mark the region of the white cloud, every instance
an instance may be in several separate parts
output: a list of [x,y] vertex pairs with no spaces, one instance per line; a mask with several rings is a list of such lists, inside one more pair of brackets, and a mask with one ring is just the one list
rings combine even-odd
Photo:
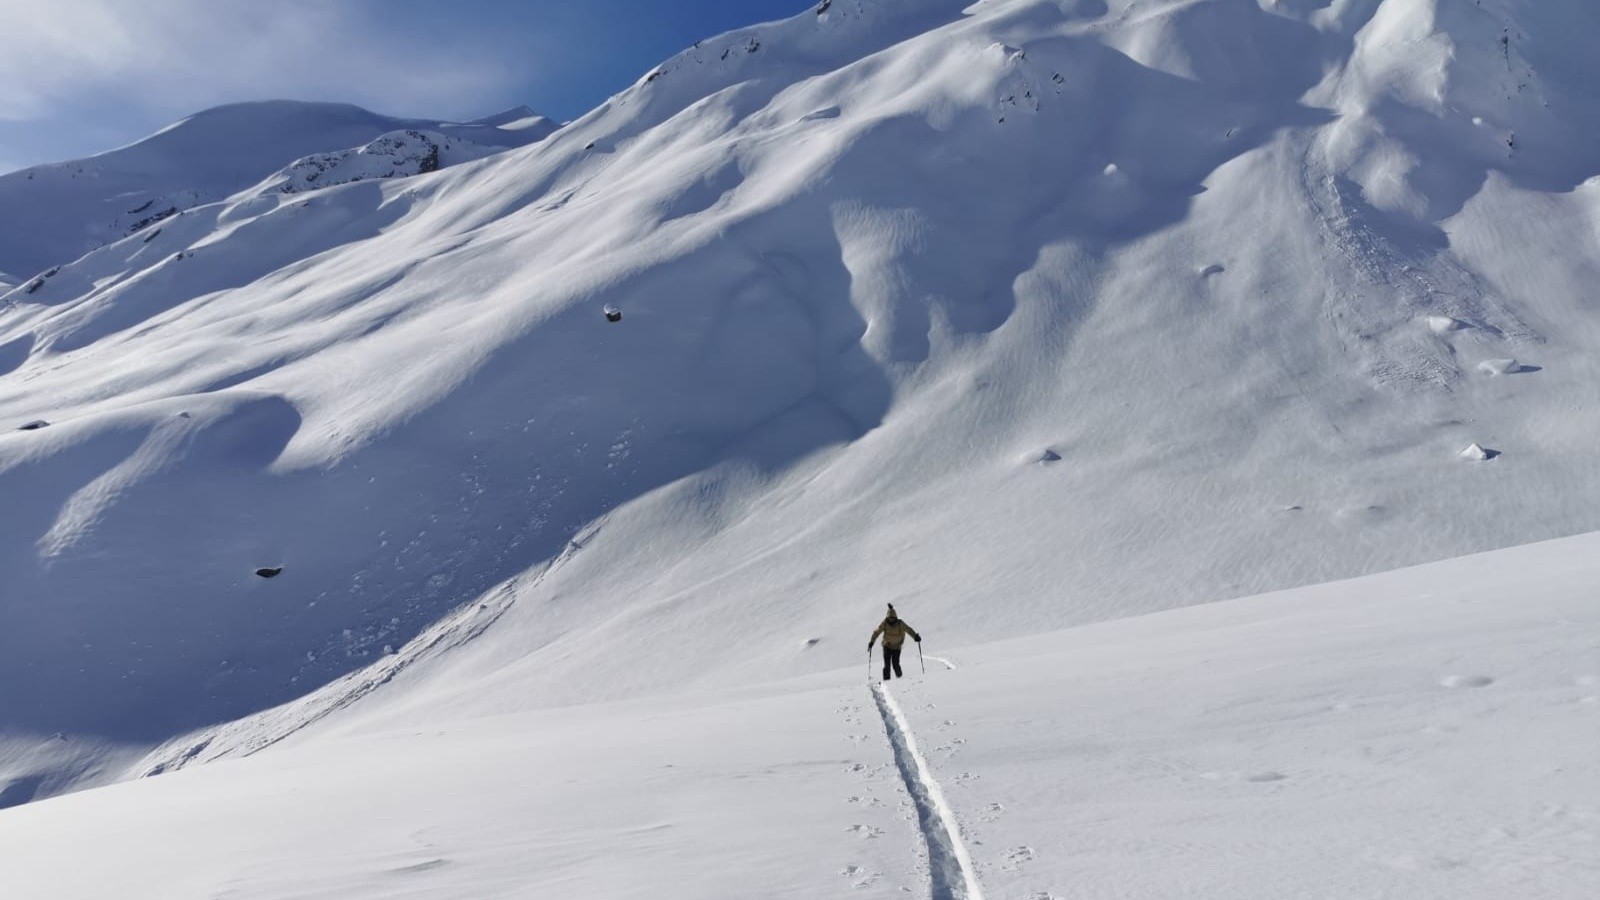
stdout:
[[0,0],[0,22],[7,40],[0,56],[0,120],[22,121],[50,116],[66,107],[113,104],[171,117],[234,100],[280,98],[349,100],[388,113],[448,115],[496,101],[524,76],[508,60],[528,55],[486,52],[484,46],[443,42],[431,35],[407,33],[386,19],[383,3],[373,0]]

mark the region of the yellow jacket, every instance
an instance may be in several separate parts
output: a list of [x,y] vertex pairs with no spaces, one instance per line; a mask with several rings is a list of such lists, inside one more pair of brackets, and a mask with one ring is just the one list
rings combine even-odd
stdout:
[[889,649],[901,649],[907,634],[920,642],[920,635],[905,622],[897,618],[885,618],[873,632],[869,641],[869,649],[882,634],[884,646]]

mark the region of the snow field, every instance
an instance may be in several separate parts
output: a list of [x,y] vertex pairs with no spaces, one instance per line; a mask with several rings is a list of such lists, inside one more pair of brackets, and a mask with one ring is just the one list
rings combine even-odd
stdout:
[[1588,759],[1600,735],[1600,670],[1592,640],[1600,621],[1592,592],[1600,570],[1600,538],[1588,535],[1342,582],[1087,627],[962,651],[959,671],[934,673],[897,693],[965,831],[988,896],[1048,898],[1219,896],[1243,898],[1389,896],[1420,898],[1584,897],[1600,882],[1600,776]]
[[[914,827],[900,811],[893,760],[880,732],[865,740],[873,721],[843,727],[836,709],[868,702],[864,687],[834,678],[781,689],[493,718],[445,728],[374,734],[302,750],[292,748],[22,807],[0,818],[7,859],[0,883],[8,896],[74,900],[113,895],[131,900],[224,896],[252,900],[466,896],[487,898],[573,895],[596,898],[743,896],[809,898],[869,882],[858,896],[903,896],[900,886],[919,886]],[[81,847],[95,847],[94,867],[66,865],[67,835]]]
[[[351,707],[338,728],[249,757],[35,803],[0,813],[1,887],[9,897],[235,898],[522,897],[579,893],[593,898],[808,897],[1169,897],[1186,893],[1243,898],[1385,896],[1426,898],[1585,897],[1597,874],[1600,782],[1588,753],[1600,731],[1600,673],[1593,654],[1600,539],[1592,534],[1365,578],[947,651],[950,662],[882,689],[865,681],[860,667],[783,683],[394,728]],[[390,690],[425,690],[400,678]]]

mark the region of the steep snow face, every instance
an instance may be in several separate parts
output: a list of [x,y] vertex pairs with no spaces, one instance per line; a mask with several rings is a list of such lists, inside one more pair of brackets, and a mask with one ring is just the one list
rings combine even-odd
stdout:
[[444,131],[452,141],[500,149],[528,144],[548,136],[554,124],[522,107],[482,120],[457,125],[387,117],[345,104],[272,101],[223,106],[194,115],[132,145],[87,159],[30,168],[0,176],[0,268],[28,277],[199,204],[217,201],[310,154],[363,146],[387,133],[408,129]]
[[[542,143],[408,181],[367,181],[304,194],[249,192],[184,212],[9,292],[0,327],[0,423],[47,427],[0,433],[0,566],[0,729],[19,745],[62,731],[48,758],[78,760],[255,712],[375,663],[306,702],[311,715],[388,700],[379,686],[397,677],[445,679],[416,715],[554,704],[857,664],[871,616],[886,599],[937,641],[965,643],[1243,594],[1600,527],[1600,474],[1591,457],[1600,389],[1600,320],[1593,316],[1600,198],[1595,60],[1581,44],[1591,13],[1577,4],[1352,2],[834,1],[793,19],[703,41]],[[1453,98],[1553,145],[1496,157],[1491,144],[1463,146]],[[1527,90],[1495,94],[1505,68],[1463,65],[1467,46],[1505,34]],[[1459,457],[1472,444],[1497,452],[1492,463]],[[1479,363],[1517,359],[1501,378]],[[189,745],[235,750],[215,734]]]

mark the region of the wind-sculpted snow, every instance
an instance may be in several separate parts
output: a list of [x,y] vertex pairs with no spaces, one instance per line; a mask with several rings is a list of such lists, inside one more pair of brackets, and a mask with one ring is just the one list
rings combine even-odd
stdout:
[[[361,692],[362,707],[446,718],[855,665],[862,610],[893,600],[922,628],[964,643],[1138,613],[1600,528],[1600,478],[1592,458],[1600,328],[1593,315],[1600,164],[1592,106],[1598,66],[1553,14],[1517,3],[1117,2],[835,2],[792,19],[703,41],[540,143],[427,174],[298,192],[247,191],[175,214],[12,289],[0,302],[0,685],[0,734],[31,747],[60,731],[51,759],[148,746],[295,700],[382,658],[487,591],[514,586],[495,624]],[[298,727],[285,713],[184,738],[209,754]],[[1460,138],[1471,116],[1523,135],[1503,159]],[[348,680],[295,706],[311,718],[341,705]],[[598,522],[605,525],[566,565],[540,572]],[[1471,445],[1494,449],[1493,461],[1460,458]],[[1514,358],[1514,376],[1479,366]]]

